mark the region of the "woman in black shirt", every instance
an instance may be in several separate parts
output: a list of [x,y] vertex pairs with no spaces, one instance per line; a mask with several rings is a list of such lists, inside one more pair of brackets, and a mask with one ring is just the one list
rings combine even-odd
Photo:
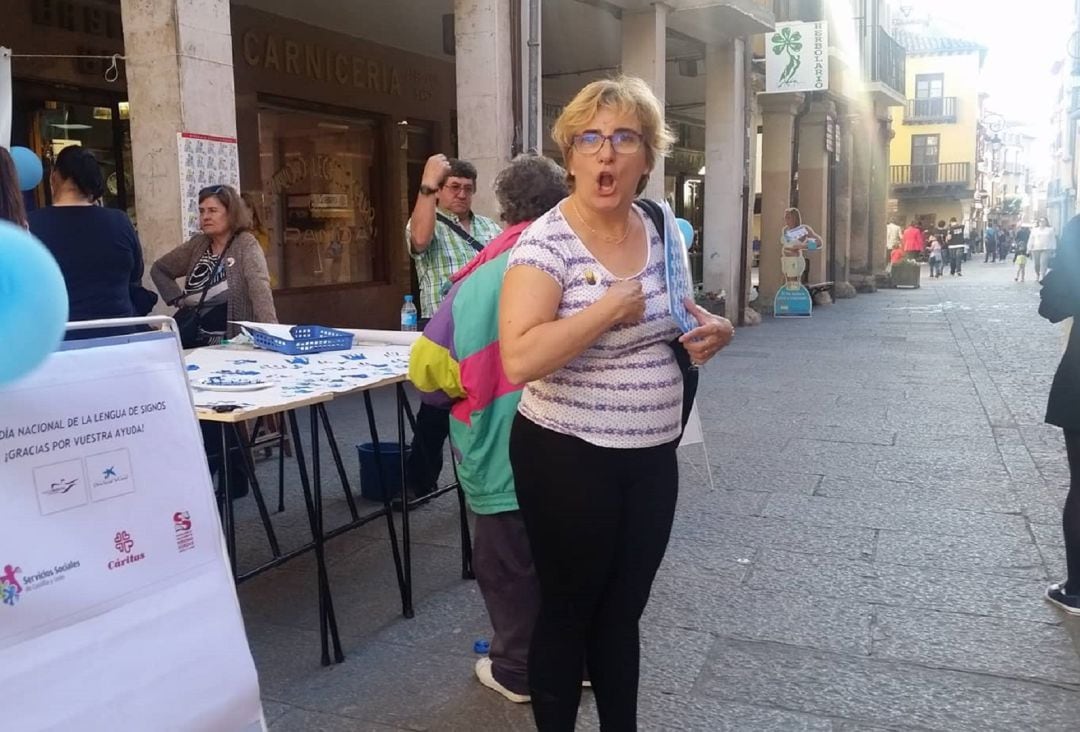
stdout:
[[[131,288],[139,287],[143,272],[142,250],[135,231],[124,212],[95,205],[106,190],[99,164],[90,152],[78,146],[70,146],[59,152],[49,179],[53,202],[50,207],[32,212],[29,217],[30,231],[43,242],[56,259],[64,276],[69,298],[69,321],[131,317],[136,314],[132,303]],[[70,332],[68,338],[84,338],[130,332],[130,328],[118,329],[100,329]]]
[[1072,318],[1071,331],[1066,350],[1054,377],[1048,401],[1046,422],[1063,429],[1071,478],[1071,484],[1064,506],[1062,525],[1066,550],[1067,580],[1051,585],[1046,592],[1046,599],[1072,615],[1080,615],[1080,326],[1075,322],[1080,315],[1080,215],[1068,222],[1063,232],[1062,243],[1051,269],[1043,279],[1039,314],[1054,324]]

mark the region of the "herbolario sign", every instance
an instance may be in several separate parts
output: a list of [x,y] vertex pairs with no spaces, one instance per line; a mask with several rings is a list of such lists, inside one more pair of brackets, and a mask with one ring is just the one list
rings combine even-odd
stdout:
[[827,22],[781,22],[776,24],[775,31],[766,36],[766,92],[801,92],[827,90],[829,83],[829,71],[828,67],[829,51]]

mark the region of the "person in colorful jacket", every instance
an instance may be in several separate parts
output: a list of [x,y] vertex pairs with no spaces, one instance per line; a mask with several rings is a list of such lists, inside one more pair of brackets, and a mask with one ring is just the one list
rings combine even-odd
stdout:
[[523,387],[511,384],[503,371],[498,340],[498,306],[510,251],[529,224],[569,195],[565,170],[549,159],[530,154],[517,157],[495,180],[495,191],[507,228],[464,268],[451,276],[452,287],[411,351],[409,377],[426,403],[450,409],[450,434],[461,484],[475,518],[473,568],[494,629],[489,655],[476,661],[476,675],[482,683],[518,704],[530,701],[527,673],[528,652],[541,597],[528,540],[518,505],[509,458],[509,437]]

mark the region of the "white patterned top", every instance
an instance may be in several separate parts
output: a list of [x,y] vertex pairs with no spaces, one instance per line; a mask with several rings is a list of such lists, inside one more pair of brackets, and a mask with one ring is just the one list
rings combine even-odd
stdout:
[[[649,255],[644,269],[629,279],[640,280],[646,299],[645,317],[638,324],[614,326],[578,357],[558,371],[525,386],[518,412],[540,426],[602,447],[627,449],[657,446],[680,438],[683,385],[682,376],[668,342],[681,335],[670,311],[665,280],[663,239],[646,216],[635,207],[649,237]],[[567,318],[595,303],[618,279],[599,263],[586,248],[556,206],[526,229],[511,253],[508,267],[531,266],[551,276],[564,290],[556,317]]]

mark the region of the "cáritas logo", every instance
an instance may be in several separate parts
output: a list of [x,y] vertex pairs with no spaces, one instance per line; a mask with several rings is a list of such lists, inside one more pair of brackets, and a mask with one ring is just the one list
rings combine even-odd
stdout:
[[109,561],[107,566],[110,571],[118,569],[141,561],[145,559],[144,553],[134,551],[135,541],[129,532],[125,530],[119,530],[114,536],[114,548],[123,555]]

